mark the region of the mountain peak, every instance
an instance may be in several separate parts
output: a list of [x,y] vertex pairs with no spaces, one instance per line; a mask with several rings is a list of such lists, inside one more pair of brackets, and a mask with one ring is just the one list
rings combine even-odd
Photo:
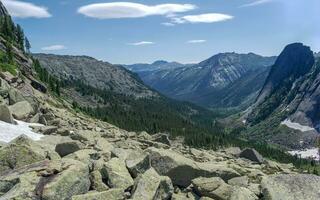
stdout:
[[170,62],[163,60],[158,60],[154,62],[153,61],[152,65],[162,65],[167,64]]

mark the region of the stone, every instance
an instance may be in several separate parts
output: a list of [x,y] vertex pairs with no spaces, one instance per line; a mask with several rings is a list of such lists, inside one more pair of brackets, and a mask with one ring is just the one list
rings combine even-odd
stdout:
[[187,158],[182,155],[171,150],[158,149],[151,147],[146,150],[150,155],[151,166],[161,175],[170,177],[174,185],[186,187],[190,185],[192,179],[203,176],[204,177],[211,177],[216,176],[220,177],[225,180],[228,180],[232,178],[240,176],[240,174],[231,168],[230,168],[224,164],[210,163],[212,162],[204,163],[199,163]]
[[101,174],[99,170],[96,170],[90,173],[91,188],[96,191],[100,192],[109,190],[109,188],[103,181],[102,175]]
[[139,138],[137,139],[148,140],[152,140],[152,136],[147,133],[148,132],[142,131],[144,132],[140,132],[137,137]]
[[7,123],[14,124],[15,124],[15,122],[13,118],[12,114],[8,106],[1,104],[0,107],[0,121],[3,121]]
[[223,151],[228,154],[233,156],[238,157],[240,155],[241,151],[242,150],[238,147],[230,147],[223,150]]
[[54,133],[58,130],[58,127],[54,126],[44,126],[39,128],[41,129],[39,130],[42,134],[46,135],[50,135]]
[[70,136],[73,140],[77,140],[81,142],[92,142],[98,137],[99,139],[100,135],[100,134],[97,133],[92,131],[84,130],[80,130],[82,131],[77,131],[73,133],[70,134]]
[[[46,176],[42,177],[42,181],[41,179],[37,187],[41,187],[42,190],[40,193],[43,200],[69,199],[74,195],[83,194],[88,192],[90,186],[89,175],[89,171],[88,167],[84,164],[78,161],[67,159],[63,159],[62,162],[63,167],[63,171],[57,174],[54,174],[48,177]],[[41,186],[39,184],[44,184]]]
[[248,149],[245,149],[241,152],[239,156],[242,158],[245,158],[252,161],[253,162],[261,164],[263,163],[264,159],[255,149],[251,149],[247,148]]
[[140,200],[159,199],[171,199],[171,197],[173,193],[173,186],[171,180],[167,177],[162,177],[158,175],[156,171],[152,168],[151,168],[144,173],[138,176],[136,180],[133,188],[133,192],[132,199]]
[[96,152],[95,150],[89,149],[83,149],[76,151],[73,153],[66,155],[65,158],[77,160],[85,164],[91,169],[93,168],[93,162],[91,158],[91,155],[95,154]]
[[110,190],[102,192],[90,192],[86,194],[73,196],[72,199],[73,200],[121,200],[125,199],[124,194],[124,192],[120,189],[110,189]]
[[15,119],[22,120],[27,118],[33,114],[34,114],[34,112],[33,108],[29,102],[27,101],[21,101],[9,107]]
[[257,200],[259,199],[253,192],[246,188],[242,187],[233,187],[233,189],[230,195],[230,196],[229,200]]
[[192,180],[192,184],[194,188],[195,193],[201,196],[204,196],[219,200],[225,200],[229,199],[231,191],[232,191],[232,186],[229,185],[225,183],[222,179],[218,177],[215,177],[209,178],[200,177]]
[[125,161],[118,158],[112,158],[111,160],[106,163],[105,164],[101,170],[102,177],[107,180],[107,185],[112,188],[118,188],[124,190],[125,190],[133,186],[134,182],[125,165]]
[[46,159],[46,150],[26,136],[22,135],[12,141],[7,145],[2,148],[0,152],[0,175],[5,172],[9,170],[15,169],[33,163]]
[[152,140],[156,142],[165,144],[169,146],[171,146],[171,142],[168,135],[167,134],[159,133],[160,134],[156,134],[152,136]]
[[315,200],[320,200],[320,176],[303,174],[280,174],[278,175],[273,175],[264,177],[261,182],[262,192],[265,200],[294,200],[298,199]]
[[249,183],[249,178],[246,176],[242,176],[240,177],[236,177],[229,180],[228,179],[228,184],[234,186],[236,186],[247,187]]
[[39,123],[40,122],[40,118],[41,114],[39,113],[35,114],[29,121],[31,123]]
[[8,92],[9,97],[9,101],[10,105],[13,105],[19,102],[24,101],[25,101],[25,99],[23,95],[18,90],[14,88],[10,88]]
[[61,157],[63,157],[67,155],[75,152],[81,149],[83,145],[78,141],[66,141],[68,142],[64,142],[56,145],[55,150]]
[[126,162],[126,166],[130,173],[133,178],[136,178],[139,174],[143,174],[146,171],[151,167],[150,163],[150,159],[148,154],[141,154],[134,152],[127,157]]

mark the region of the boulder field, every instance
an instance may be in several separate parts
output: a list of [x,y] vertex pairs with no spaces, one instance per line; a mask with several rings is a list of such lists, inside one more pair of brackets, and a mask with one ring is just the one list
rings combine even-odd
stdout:
[[15,124],[15,119],[42,124],[42,126],[34,126],[32,131],[44,135],[40,140],[35,141],[25,135],[21,135],[8,143],[0,143],[0,200],[120,200],[124,199],[143,200],[183,200],[187,199],[202,200],[254,200],[258,199],[273,200],[320,200],[320,176],[301,174],[290,164],[282,164],[264,158],[254,149],[241,149],[234,147],[219,150],[197,149],[185,145],[182,138],[171,138],[166,134],[162,133],[151,135],[146,132],[128,132],[105,122],[99,121],[75,112],[69,108],[67,103],[56,101],[52,98],[33,89],[27,94],[23,93],[1,80],[1,90],[0,120],[6,123]]

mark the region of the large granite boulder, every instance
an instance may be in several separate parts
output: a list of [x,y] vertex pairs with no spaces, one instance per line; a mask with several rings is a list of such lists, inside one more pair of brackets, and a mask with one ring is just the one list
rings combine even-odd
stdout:
[[15,122],[12,116],[12,114],[9,108],[7,108],[9,107],[3,104],[1,104],[0,107],[0,121],[3,121],[7,123],[14,124]]
[[173,193],[173,186],[171,180],[167,177],[161,176],[152,168],[148,169],[145,173],[140,175],[136,178],[134,186],[133,191],[132,199],[137,200],[162,199],[161,200],[171,199],[171,197]]
[[118,188],[124,190],[125,190],[133,186],[134,182],[132,178],[125,165],[125,161],[121,159],[117,158],[112,158],[111,160],[106,163],[105,164],[101,170],[102,177],[107,180],[107,183],[109,187],[114,188]]
[[242,158],[245,158],[252,161],[252,162],[259,163],[259,164],[263,163],[264,159],[260,154],[259,152],[258,152],[254,149],[246,148],[248,149],[245,149],[241,152],[239,156]]
[[3,147],[0,151],[0,175],[5,172],[9,170],[15,169],[33,163],[46,159],[50,153],[54,153],[55,152],[51,152],[30,139],[26,135],[22,135],[12,141],[7,145]]
[[266,200],[296,200],[300,199],[311,200],[320,200],[320,176],[313,175],[299,174],[282,174],[269,176],[263,178],[261,183],[263,195]]
[[30,103],[27,101],[22,101],[10,106],[10,109],[15,119],[21,120],[26,119],[32,115],[34,114],[34,110]]
[[0,176],[0,193],[3,193],[0,199],[18,199],[16,200],[24,199],[31,200],[35,199],[50,200],[65,199],[63,200],[71,199],[72,196],[87,193],[90,186],[88,167],[80,162],[63,158],[62,160],[57,160],[51,161],[47,160],[27,165],[15,170],[12,170]]
[[151,167],[150,162],[150,158],[148,154],[142,154],[134,152],[129,155],[126,160],[126,166],[128,169],[133,178],[136,178],[139,174],[143,174],[146,171]]
[[204,163],[199,163],[187,158],[182,155],[171,150],[157,149],[152,147],[146,150],[149,154],[152,167],[161,175],[170,177],[174,185],[186,187],[190,185],[192,179],[199,177],[211,177],[215,176],[220,177],[225,180],[228,180],[234,177],[241,176],[238,172],[224,164],[210,163],[212,162]]

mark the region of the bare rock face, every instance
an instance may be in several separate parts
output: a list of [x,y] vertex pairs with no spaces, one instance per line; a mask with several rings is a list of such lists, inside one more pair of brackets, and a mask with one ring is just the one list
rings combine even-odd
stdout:
[[307,175],[299,174],[291,175],[274,175],[264,178],[261,183],[262,187],[262,191],[265,199],[268,200],[292,200],[299,199],[312,200],[316,200],[320,199],[320,177],[315,175]]

